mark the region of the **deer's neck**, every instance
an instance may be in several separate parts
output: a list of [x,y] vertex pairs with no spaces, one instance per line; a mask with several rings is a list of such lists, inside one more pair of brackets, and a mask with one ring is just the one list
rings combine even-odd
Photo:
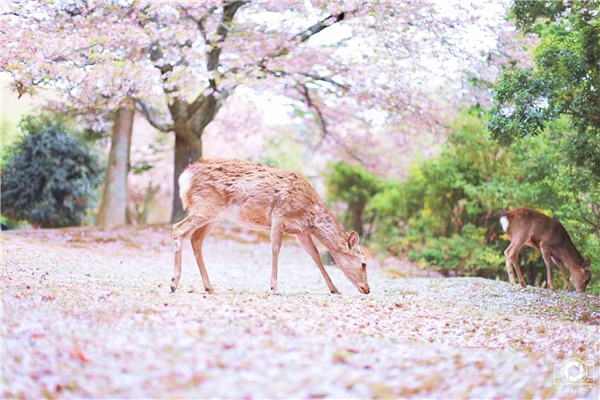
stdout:
[[327,209],[327,212],[323,213],[315,218],[313,225],[313,229],[311,233],[321,243],[325,246],[334,257],[341,252],[341,250],[345,244],[344,238],[345,238],[344,232],[341,226],[335,219],[331,213]]
[[583,263],[584,259],[578,251],[570,239],[568,237],[567,243],[559,250],[558,254],[558,258],[570,269],[580,267]]

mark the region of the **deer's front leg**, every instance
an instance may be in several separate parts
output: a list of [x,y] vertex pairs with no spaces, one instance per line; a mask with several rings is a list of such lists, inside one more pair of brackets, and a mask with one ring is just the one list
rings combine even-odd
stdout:
[[282,242],[284,226],[280,223],[274,220],[272,225],[271,232],[272,258],[271,289],[275,295],[280,295],[277,278],[278,272],[278,258]]
[[324,267],[321,260],[317,249],[310,235],[311,234],[297,234],[296,236],[299,242],[305,250],[312,258],[317,265],[323,276],[331,293],[334,294],[340,294],[340,293],[333,283],[327,272]]
[[567,277],[564,265],[560,260],[553,257],[551,257],[551,259],[558,267],[561,273],[565,287],[567,290],[572,291],[573,289],[569,281],[569,278]]
[[549,249],[548,249],[544,246],[544,242],[540,242],[540,250],[547,269],[547,281],[548,287],[552,290],[554,290],[554,286],[552,280],[551,266],[550,259],[551,258]]

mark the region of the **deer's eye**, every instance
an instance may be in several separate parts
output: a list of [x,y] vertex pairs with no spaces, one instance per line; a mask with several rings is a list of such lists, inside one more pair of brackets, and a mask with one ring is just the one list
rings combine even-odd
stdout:
[[362,263],[362,268],[366,268],[367,267],[366,263]]

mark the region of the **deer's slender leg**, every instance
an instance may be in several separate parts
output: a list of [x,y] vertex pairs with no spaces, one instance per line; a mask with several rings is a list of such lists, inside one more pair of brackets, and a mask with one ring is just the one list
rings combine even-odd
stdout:
[[182,241],[186,238],[194,231],[206,223],[192,216],[188,216],[181,221],[173,226],[172,232],[173,242],[173,249],[175,254],[174,265],[174,273],[172,278],[171,291],[174,292],[178,286],[181,276],[182,252]]
[[519,261],[519,252],[518,252],[514,255],[513,260],[513,264],[517,273],[519,280],[519,281],[522,286],[522,287],[526,287],[527,285],[523,275],[521,269]]
[[542,240],[539,244],[540,251],[542,254],[543,259],[545,263],[547,271],[547,281],[548,287],[552,290],[554,290],[554,286],[552,281],[551,262],[551,251],[546,247],[544,242]]
[[514,242],[511,242],[507,249],[505,250],[504,255],[505,253],[506,266],[509,279],[509,281],[513,286],[516,285],[512,263],[512,254],[514,247],[515,247]]
[[190,239],[191,243],[196,259],[200,272],[203,284],[205,291],[212,294],[214,291],[210,282],[204,262],[202,252],[202,246],[204,241],[210,234],[215,227],[219,224],[220,220],[216,220],[205,225],[199,228],[192,234]]
[[520,284],[524,287],[526,287],[526,283],[522,274],[519,262],[519,254],[522,247],[522,241],[513,239],[513,240],[505,252],[506,260],[506,264],[509,276],[510,283],[515,286],[516,284],[511,266],[512,265],[517,274]]
[[561,273],[565,286],[566,289],[570,291],[572,290],[572,287],[567,276],[565,269],[565,267],[561,260],[558,259],[554,257],[551,257],[552,261],[557,265]]
[[278,258],[282,242],[283,235],[284,231],[284,225],[276,220],[274,220],[271,229],[272,262],[271,289],[275,295],[279,295],[280,293],[278,287],[277,274],[278,276]]
[[317,265],[323,276],[331,293],[334,294],[338,294],[340,293],[335,286],[329,276],[320,258],[319,253],[310,235],[311,234],[297,234],[296,237],[298,241],[304,249],[312,258]]

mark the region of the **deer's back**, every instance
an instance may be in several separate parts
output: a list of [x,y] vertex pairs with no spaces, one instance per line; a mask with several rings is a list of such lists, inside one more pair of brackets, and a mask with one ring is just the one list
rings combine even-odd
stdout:
[[323,202],[314,190],[302,176],[295,172],[283,170],[257,163],[233,159],[201,159],[188,167],[187,171],[192,172],[190,189],[185,195],[193,207],[194,199],[200,199],[212,196],[216,193],[230,205],[260,209],[271,210],[275,208],[285,209],[289,212],[300,211]]
[[570,239],[565,229],[560,222],[538,211],[526,208],[518,208],[502,214],[508,219],[509,224],[507,228],[507,233],[511,238],[517,235],[528,239],[528,244],[539,249],[539,241],[543,241],[549,245],[560,246],[568,241],[570,244]]

